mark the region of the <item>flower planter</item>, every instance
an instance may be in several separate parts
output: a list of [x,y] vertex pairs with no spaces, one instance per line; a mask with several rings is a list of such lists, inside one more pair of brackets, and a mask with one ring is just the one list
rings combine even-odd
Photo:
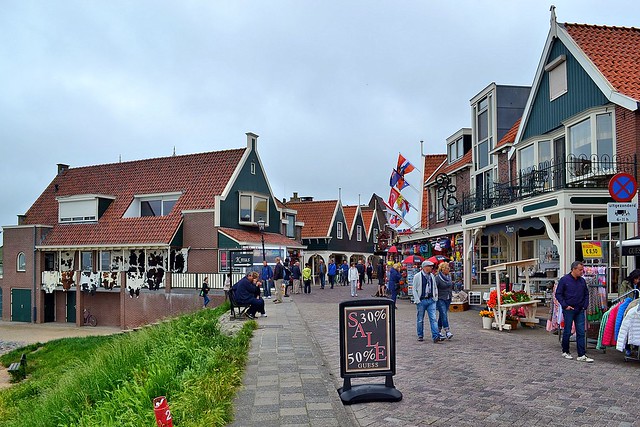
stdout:
[[492,328],[492,324],[494,319],[490,317],[482,317],[483,327],[483,329],[490,329]]
[[521,322],[518,320],[511,320],[507,319],[505,322],[505,324],[507,324],[511,325],[511,330],[513,330],[517,329],[518,325]]

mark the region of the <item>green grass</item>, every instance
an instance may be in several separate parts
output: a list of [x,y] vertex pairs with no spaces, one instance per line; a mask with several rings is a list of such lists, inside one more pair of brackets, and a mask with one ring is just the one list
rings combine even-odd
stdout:
[[0,357],[0,362],[5,366],[19,359],[22,352],[27,354],[27,379],[0,392],[0,418],[5,426],[156,426],[152,400],[158,396],[167,396],[175,426],[223,426],[232,421],[234,396],[237,388],[241,385],[251,335],[256,326],[255,321],[247,322],[233,338],[220,333],[216,319],[229,308],[226,304],[213,310],[203,310],[134,332],[112,336],[62,339],[17,349]]

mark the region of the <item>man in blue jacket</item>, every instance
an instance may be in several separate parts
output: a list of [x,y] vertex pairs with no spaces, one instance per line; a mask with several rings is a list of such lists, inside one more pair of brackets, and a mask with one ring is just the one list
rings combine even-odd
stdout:
[[587,286],[583,277],[584,269],[583,263],[579,261],[574,261],[571,265],[571,272],[562,277],[559,282],[557,287],[555,296],[562,308],[564,321],[564,328],[562,338],[562,357],[569,359],[573,358],[569,351],[569,341],[571,334],[573,324],[575,324],[576,338],[576,343],[578,356],[577,360],[590,363],[594,360],[586,356],[585,321],[586,316],[585,314],[589,304],[589,296]]
[[266,318],[266,314],[263,299],[259,298],[260,294],[259,286],[256,286],[259,276],[257,272],[250,272],[232,287],[234,294],[235,301],[239,304],[250,304],[250,308],[246,312],[247,317],[254,319],[256,312],[260,312]]
[[266,259],[263,263],[263,266],[260,275],[260,279],[263,284],[263,293],[265,298],[271,299],[271,292],[270,288],[271,286],[271,282],[273,278],[273,271],[269,265],[268,265]]
[[336,275],[336,265],[333,259],[332,257],[328,265],[328,276],[331,289],[335,288],[334,287]]

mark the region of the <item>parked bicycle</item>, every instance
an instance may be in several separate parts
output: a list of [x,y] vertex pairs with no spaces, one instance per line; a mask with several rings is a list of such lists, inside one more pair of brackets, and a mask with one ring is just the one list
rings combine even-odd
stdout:
[[93,327],[97,326],[97,318],[93,315],[91,314],[90,310],[85,308],[84,311],[84,326],[89,325]]

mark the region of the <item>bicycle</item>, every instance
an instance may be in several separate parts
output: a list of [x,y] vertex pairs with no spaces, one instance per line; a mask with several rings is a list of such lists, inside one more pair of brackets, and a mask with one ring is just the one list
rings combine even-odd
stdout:
[[91,314],[90,310],[85,308],[84,311],[84,326],[89,325],[93,327],[97,326],[97,318],[93,315]]

